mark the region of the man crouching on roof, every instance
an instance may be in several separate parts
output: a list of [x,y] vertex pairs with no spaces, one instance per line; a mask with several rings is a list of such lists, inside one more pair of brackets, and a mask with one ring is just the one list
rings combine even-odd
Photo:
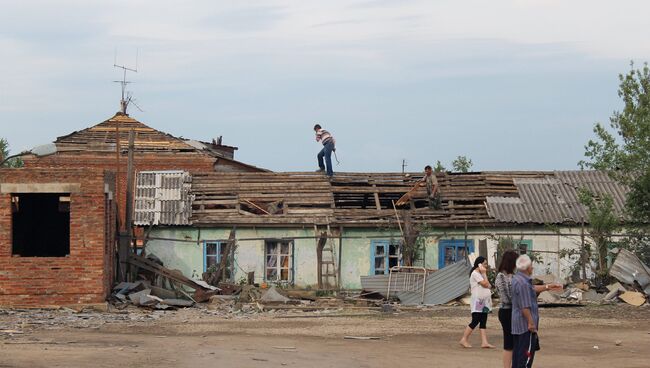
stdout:
[[333,136],[326,130],[322,128],[319,124],[314,125],[314,130],[316,133],[316,141],[323,143],[323,149],[317,154],[319,169],[317,172],[322,172],[326,171],[326,174],[330,179],[333,175],[332,162],[331,158],[332,152],[336,151],[335,144],[335,140]]

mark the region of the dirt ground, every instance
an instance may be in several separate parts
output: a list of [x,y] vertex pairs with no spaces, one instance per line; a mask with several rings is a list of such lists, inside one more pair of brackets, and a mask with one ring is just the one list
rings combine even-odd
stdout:
[[[390,313],[372,312],[361,310],[339,310],[331,313],[289,312],[282,314],[265,313],[224,316],[193,308],[171,312],[134,310],[105,313],[62,311],[40,311],[0,310],[0,367],[158,367],[410,367],[500,367],[502,349],[487,350],[476,347],[479,343],[477,334],[471,337],[475,348],[463,349],[456,343],[470,315],[465,307],[438,307],[426,311]],[[650,367],[650,308],[619,305],[542,309],[540,336],[542,348],[536,359],[535,367]],[[498,320],[493,313],[487,323],[492,344],[499,346],[502,342]],[[380,340],[346,340],[344,336],[375,336]]]

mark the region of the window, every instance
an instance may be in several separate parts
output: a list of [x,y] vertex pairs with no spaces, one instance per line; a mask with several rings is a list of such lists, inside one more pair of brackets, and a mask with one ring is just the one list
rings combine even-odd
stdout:
[[401,247],[399,243],[380,240],[371,242],[371,256],[372,274],[377,275],[381,275],[388,274],[391,267],[397,266],[401,265]]
[[444,267],[462,260],[470,254],[474,252],[474,241],[469,239],[466,242],[464,239],[460,240],[451,239],[453,240],[440,240],[439,245],[439,268],[444,268]]
[[266,241],[265,244],[266,257],[265,268],[265,280],[275,282],[291,282],[293,279],[293,241]]
[[[222,259],[224,257],[227,250],[227,243],[215,242],[204,242],[204,265],[203,269],[205,273],[209,270],[216,270],[218,269]],[[227,260],[226,267],[226,279],[231,280],[231,276],[233,273],[232,254]]]
[[11,195],[12,219],[12,254],[27,257],[64,257],[70,254],[70,193],[30,193],[28,194],[15,194]]
[[515,242],[515,249],[518,253],[519,255],[530,254],[532,251],[532,240],[519,240]]

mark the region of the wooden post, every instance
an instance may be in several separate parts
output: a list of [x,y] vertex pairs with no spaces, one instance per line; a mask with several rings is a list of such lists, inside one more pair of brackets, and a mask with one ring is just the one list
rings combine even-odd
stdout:
[[[561,268],[560,261],[561,243],[561,237],[559,233],[558,234],[557,253],[557,277],[560,278],[561,278]],[[560,231],[562,230],[557,230]]]
[[[319,237],[317,241],[317,260],[318,270],[317,268],[318,286],[319,290],[322,290],[324,288],[323,277],[323,250],[327,242],[327,238],[328,234],[326,232],[322,232]],[[329,268],[326,269],[329,270]]]
[[115,120],[116,130],[116,168],[115,172],[116,178],[116,189],[115,202],[117,207],[118,229],[120,235],[122,230],[123,225],[121,220],[120,205],[121,188],[120,181],[120,158],[121,152],[120,127],[120,122]]
[[[221,276],[218,281],[226,281],[226,273],[228,264],[227,260],[232,256],[234,261],[234,255],[236,240],[236,226],[231,231],[228,239],[226,251],[224,252],[224,256],[222,256],[219,267],[221,272]],[[216,286],[218,285],[213,285]]]
[[373,184],[374,192],[374,197],[376,209],[379,211],[381,211],[381,205],[378,192],[376,190],[376,184]]
[[582,282],[586,282],[586,264],[587,256],[585,248],[585,235],[584,222],[584,218],[581,223],[581,235],[580,233],[581,241],[581,252],[580,257],[583,277]]
[[125,219],[126,219],[125,224],[127,232],[129,237],[132,237],[133,233],[133,216],[134,194],[134,148],[135,133],[132,129],[129,133],[128,160],[127,163],[127,182],[126,195],[125,212],[126,210]]
[[[465,253],[467,258],[469,255],[469,250],[467,246],[468,242],[468,224],[469,223],[465,222],[464,229],[464,239]],[[458,261],[457,259],[456,261]]]
[[128,158],[127,165],[127,183],[126,192],[125,215],[124,231],[120,231],[118,254],[118,256],[120,263],[120,271],[121,281],[129,281],[129,267],[128,258],[130,253],[133,240],[132,218],[133,198],[133,181],[134,177],[133,168],[133,160],[135,133],[132,129],[129,134]]
[[338,259],[337,270],[338,276],[337,274],[338,289],[340,292],[342,283],[341,280],[341,272],[342,252],[342,248],[343,230],[343,226],[341,226],[339,230],[339,246]]

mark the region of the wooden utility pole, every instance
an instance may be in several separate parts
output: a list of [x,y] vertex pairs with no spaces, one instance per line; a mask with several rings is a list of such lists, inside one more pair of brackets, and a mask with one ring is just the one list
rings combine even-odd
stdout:
[[586,282],[586,265],[588,256],[586,251],[585,244],[585,236],[584,219],[581,224],[581,232],[580,236],[581,240],[581,252],[580,257],[583,277],[582,282]]
[[[135,133],[132,129],[129,133],[128,157],[127,166],[127,183],[126,192],[125,215],[124,232],[120,228],[119,235],[120,233],[119,239],[118,256],[120,264],[120,281],[128,281],[128,269],[129,265],[128,261],[133,235],[132,221],[133,213],[133,185],[134,177],[133,162]],[[117,180],[119,183],[119,174]],[[119,197],[119,192],[117,194]]]
[[127,166],[127,178],[126,199],[125,208],[126,212],[125,221],[126,230],[129,236],[132,236],[133,231],[132,226],[133,219],[134,181],[134,148],[135,133],[133,129],[129,133],[128,157]]
[[116,120],[115,122],[116,126],[116,168],[115,172],[116,188],[115,202],[117,207],[118,229],[118,233],[122,232],[123,223],[122,225],[120,210],[121,210],[120,203],[121,188],[120,181],[120,158],[121,152],[120,127],[120,122]]

